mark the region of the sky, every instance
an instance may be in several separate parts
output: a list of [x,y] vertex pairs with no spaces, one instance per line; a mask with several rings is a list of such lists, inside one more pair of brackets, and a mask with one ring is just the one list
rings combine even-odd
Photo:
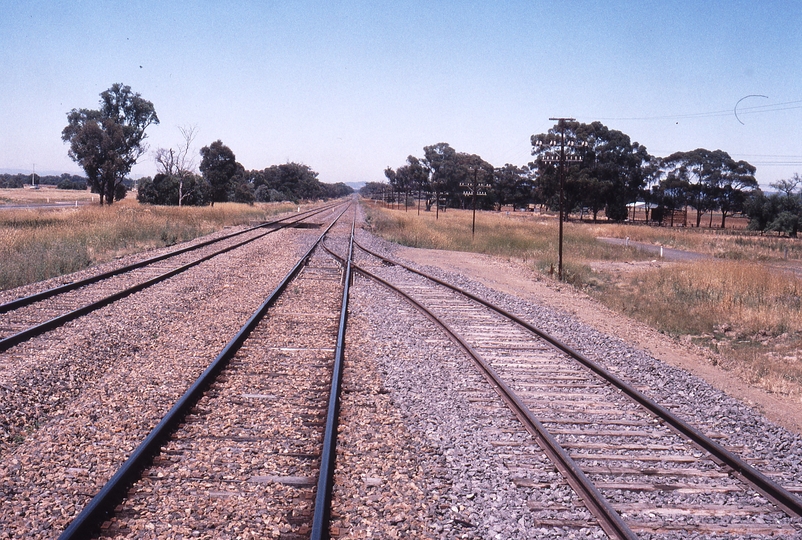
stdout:
[[99,93],[120,82],[153,103],[161,123],[147,128],[150,151],[131,170],[134,178],[157,173],[153,150],[179,146],[182,126],[195,126],[197,149],[218,139],[231,148],[247,170],[288,162],[306,163],[326,182],[382,181],[384,168],[402,166],[409,155],[422,156],[424,146],[446,141],[459,152],[474,153],[496,166],[531,162],[530,136],[553,127],[552,117],[572,117],[582,122],[599,121],[630,136],[657,157],[698,148],[721,149],[756,166],[761,187],[802,171],[802,0],[481,1],[346,1],[66,0],[4,0],[0,9],[0,172],[81,173],[60,137],[71,108],[99,108]]

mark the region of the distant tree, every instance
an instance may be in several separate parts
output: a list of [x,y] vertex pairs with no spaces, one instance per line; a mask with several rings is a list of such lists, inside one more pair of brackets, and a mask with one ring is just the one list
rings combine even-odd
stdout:
[[385,170],[385,174],[394,191],[400,194],[403,193],[405,204],[405,210],[407,209],[410,192],[417,191],[419,196],[428,182],[428,172],[424,165],[415,156],[408,156],[406,164],[395,170],[389,167]]
[[[166,205],[178,206],[180,191],[178,177],[159,173],[152,178],[148,177],[141,178],[138,183],[137,200],[143,204]],[[208,182],[199,175],[194,174],[183,177],[183,206],[200,206],[210,204],[211,192]]]
[[393,197],[389,202],[395,202],[394,194],[399,190],[399,179],[397,178],[397,174],[395,170],[388,166],[384,169],[384,174],[388,181]]
[[408,173],[411,189],[417,192],[418,204],[418,213],[420,213],[420,203],[424,192],[428,192],[430,189],[429,178],[429,170],[423,161],[412,155],[407,156],[407,163]]
[[754,177],[755,167],[744,161],[736,161],[722,150],[712,151],[702,148],[687,152],[676,152],[662,160],[662,165],[667,175],[686,184],[688,203],[696,209],[696,226],[700,227],[702,214],[717,208],[722,210],[722,228],[727,216],[741,209],[746,199],[743,192],[757,188],[757,182]]
[[305,164],[291,162],[278,166],[282,191],[291,193],[299,200],[313,200],[321,198],[323,194],[323,189],[320,182],[317,177],[318,173]]
[[232,189],[228,199],[234,202],[243,203],[251,205],[255,202],[256,198],[253,186],[248,181],[241,177],[234,181]]
[[[652,159],[645,147],[636,142],[632,142],[629,136],[620,131],[608,128],[599,122],[593,122],[592,124],[579,126],[578,133],[579,139],[588,143],[581,166],[582,170],[590,177],[599,182],[600,188],[596,195],[603,200],[605,214],[608,219],[619,221],[627,218],[627,204],[635,202],[640,191],[645,183],[645,173],[644,166]],[[585,198],[585,202],[590,203],[589,199]]]
[[494,172],[495,186],[494,190],[496,201],[501,205],[512,205],[516,207],[520,207],[534,201],[533,193],[534,187],[533,179],[530,173],[530,169],[526,166],[520,167],[506,163],[505,166],[500,168],[496,168]]
[[802,218],[798,212],[782,211],[766,226],[766,231],[778,232],[780,234],[786,234],[792,238],[796,238],[800,229],[802,226]]
[[100,110],[74,109],[68,114],[68,124],[62,132],[62,139],[70,144],[68,155],[83,168],[94,191],[100,194],[100,204],[111,204],[124,190],[120,189],[126,176],[137,161],[147,150],[145,130],[152,124],[159,123],[153,104],[132,91],[129,86],[115,83],[111,88],[101,93]]
[[[547,155],[555,156],[560,150],[562,131],[566,134],[566,153],[577,154],[581,161],[565,164],[564,190],[565,206],[567,211],[586,207],[592,212],[594,221],[603,208],[608,219],[621,220],[627,218],[627,204],[635,201],[644,183],[644,166],[651,158],[644,147],[622,132],[611,129],[597,121],[589,124],[566,120],[563,124],[557,123],[546,133],[531,136],[531,141],[538,171],[538,183],[546,184],[539,190],[553,202],[559,191],[559,164],[542,159]],[[575,145],[586,144],[580,152]]]
[[[562,128],[565,130],[566,141],[578,141],[577,129],[581,124],[577,122],[565,121],[564,125],[556,124],[545,133],[532,135],[530,139],[532,146],[532,154],[535,158],[530,167],[537,170],[535,184],[535,193],[538,200],[552,209],[557,209],[559,205],[560,181],[559,164],[548,160],[546,156],[555,156],[559,151]],[[564,167],[563,190],[565,215],[581,207],[580,196],[582,192],[580,184],[579,164],[575,162],[567,162]]]
[[57,187],[58,189],[75,190],[87,190],[87,183],[85,178],[75,175],[71,175],[67,173],[63,173],[60,177]]
[[794,196],[802,185],[802,177],[800,177],[798,173],[794,173],[792,177],[788,179],[781,179],[776,182],[770,184],[770,186],[785,194],[786,197],[790,198]]
[[659,187],[660,213],[663,218],[668,211],[669,215],[669,225],[674,226],[674,213],[687,205],[690,196],[689,183],[681,177],[673,174],[670,174],[661,180]]
[[219,140],[210,145],[203,147],[200,151],[201,159],[200,170],[204,178],[210,184],[211,196],[210,201],[212,206],[217,202],[225,202],[233,186],[232,181],[240,170],[233,151]]
[[[197,131],[197,126],[182,126],[178,128],[183,140],[174,148],[158,148],[155,152],[154,158],[158,166],[159,173],[175,178],[178,188],[177,206],[182,206],[192,192],[188,185],[195,175],[196,157],[192,147]],[[201,185],[197,182],[191,182],[196,189]]]
[[368,182],[358,191],[362,197],[374,199],[383,199],[384,194],[387,188],[387,184],[382,182]]
[[[662,203],[662,195],[660,191],[660,182],[663,176],[663,170],[660,166],[660,162],[659,158],[652,158],[644,167],[643,171],[644,177],[644,182],[638,193],[638,197],[643,201],[646,221],[650,221],[650,218],[657,222],[662,221],[662,218],[658,220],[651,215],[651,211]],[[634,218],[634,209],[633,211],[633,220]]]
[[721,229],[725,228],[725,223],[727,217],[744,211],[746,201],[750,192],[758,188],[758,183],[754,176],[757,168],[744,161],[732,161],[722,168],[716,191],[716,201],[722,214]]
[[798,190],[802,182],[797,173],[791,179],[783,180],[770,184],[779,192],[766,195],[759,188],[748,194],[744,206],[744,212],[749,218],[748,229],[764,232],[776,232],[781,235],[785,234],[791,237],[797,237],[802,225],[802,195]]
[[327,199],[332,198],[336,198],[345,197],[354,193],[354,189],[342,182],[338,182],[333,184],[321,183],[323,190],[323,196]]
[[431,189],[434,195],[434,201],[439,211],[441,197],[453,194],[458,188],[457,162],[456,151],[447,143],[442,142],[424,147],[424,164],[431,173],[430,180]]
[[461,153],[457,153],[456,184],[454,189],[458,192],[461,208],[472,208],[474,203],[473,193],[475,187],[477,192],[475,203],[477,208],[492,208],[494,201],[495,168],[476,154]]
[[311,200],[330,197],[332,196],[329,188],[318,180],[318,174],[307,165],[293,162],[289,162],[284,164],[271,166],[263,170],[244,171],[243,175],[254,188],[257,200],[269,200],[273,201],[282,200],[297,202],[301,200]]

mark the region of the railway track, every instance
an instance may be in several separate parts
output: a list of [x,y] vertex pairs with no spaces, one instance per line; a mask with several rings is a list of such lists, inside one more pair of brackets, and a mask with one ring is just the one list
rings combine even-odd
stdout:
[[[201,264],[188,272],[175,293],[189,297],[152,310],[119,302],[98,313],[127,330],[145,328],[111,348],[99,348],[107,373],[71,387],[72,400],[56,399],[39,426],[0,450],[0,538],[55,538],[71,522],[63,538],[84,538],[91,529],[103,537],[300,538],[353,537],[518,538],[541,537],[598,538],[801,538],[796,495],[774,491],[774,484],[795,484],[779,467],[769,473],[769,481],[755,487],[750,465],[769,468],[722,434],[704,428],[704,439],[691,440],[676,420],[659,418],[660,406],[645,409],[632,394],[649,389],[615,387],[612,374],[521,320],[364,250],[355,250],[357,313],[368,311],[367,303],[382,304],[383,324],[402,316],[401,331],[387,330],[377,344],[362,320],[350,338],[348,372],[334,366],[342,360],[347,294],[340,285],[350,261],[345,220],[334,225],[321,249],[313,249],[309,231],[293,230],[299,242],[292,260],[306,260],[282,279],[267,271],[259,286],[256,274],[279,255],[274,235],[253,243],[211,278],[220,293],[216,304],[182,324],[169,322],[200,299]],[[204,325],[204,314],[222,308],[246,312],[232,300],[270,293],[275,300],[248,304],[246,327]],[[54,349],[53,359],[37,363],[34,376],[52,363],[70,371],[57,381],[70,385],[74,372],[98,367]],[[400,287],[399,293],[368,294],[364,276]],[[728,463],[725,455],[709,455],[707,438],[745,456]],[[439,335],[429,334],[430,322],[414,314],[419,308],[448,329]],[[345,378],[344,412],[339,428],[335,387]],[[201,340],[200,334],[212,330],[235,339]],[[0,421],[9,394],[0,377]],[[26,354],[33,340],[4,354]],[[195,377],[203,371],[220,374],[213,382]],[[466,371],[466,352],[479,369]],[[388,354],[384,361],[370,355],[379,348]],[[49,396],[37,396],[36,408],[50,402]],[[341,448],[335,452],[333,435],[340,432]],[[160,285],[142,293],[158,298]],[[455,375],[449,384],[441,379],[450,369]]]
[[203,262],[259,239],[266,235],[287,227],[298,226],[305,220],[330,209],[331,204],[296,215],[266,223],[237,232],[182,248],[120,268],[0,304],[0,352],[26,341],[137,292],[177,275]]
[[[734,538],[799,537],[802,505],[797,497],[723,447],[727,437],[713,433],[707,436],[679,419],[610,372],[524,322],[481,300],[360,248],[364,254],[354,270],[391,287],[444,328],[464,352],[470,355],[494,390],[516,414],[570,484],[590,513],[574,504],[529,501],[536,526],[589,530],[600,527],[612,538],[730,537]],[[511,472],[511,481],[525,490],[553,489],[552,468],[543,468],[537,456],[515,452],[516,442],[504,454],[505,465]],[[492,407],[498,398],[476,388],[476,395],[468,398]]]
[[69,324],[0,354],[0,538],[54,538],[115,472],[146,435],[226,344],[227,337],[235,333],[321,233],[305,226],[267,236],[198,265],[181,274],[83,317],[78,324]]
[[328,230],[315,243],[140,446],[59,538],[83,538],[100,529],[100,538],[134,535],[262,538],[271,536],[287,539],[328,537],[328,497],[332,475],[337,412],[348,291],[343,287],[345,268],[317,247]]

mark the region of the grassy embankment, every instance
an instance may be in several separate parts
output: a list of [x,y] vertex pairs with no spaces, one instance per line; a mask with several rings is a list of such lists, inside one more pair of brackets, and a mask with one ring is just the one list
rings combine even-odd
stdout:
[[109,206],[90,205],[58,210],[34,209],[0,210],[0,291],[75,271],[128,254],[192,239],[229,226],[243,224],[296,208],[290,204],[257,204],[253,206],[231,203],[219,203],[212,207],[164,207],[139,205],[136,201],[127,199]]
[[[564,227],[564,263],[567,280],[611,308],[647,323],[665,333],[697,343],[721,353],[724,368],[737,373],[742,379],[773,392],[802,397],[802,360],[798,352],[802,346],[802,277],[792,269],[801,270],[802,247],[796,239],[757,236],[731,231],[656,228],[641,226],[566,223]],[[523,260],[546,274],[556,265],[557,223],[555,217],[526,214],[477,213],[476,238],[471,240],[471,212],[449,210],[436,221],[433,213],[372,208],[369,212],[370,222],[374,232],[387,239],[408,246],[477,252]],[[655,259],[654,255],[621,246],[611,246],[595,240],[600,236],[625,238],[708,254],[716,258],[705,261],[630,266],[598,264],[599,261],[624,262]]]

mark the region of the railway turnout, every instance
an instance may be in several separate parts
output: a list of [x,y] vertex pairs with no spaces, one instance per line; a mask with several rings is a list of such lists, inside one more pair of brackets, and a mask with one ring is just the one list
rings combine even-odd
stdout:
[[749,447],[748,439],[714,429],[676,404],[632,366],[609,359],[605,344],[582,350],[539,326],[532,314],[538,307],[510,302],[452,276],[423,271],[379,253],[387,246],[358,228],[360,208],[352,205],[326,205],[304,214],[249,228],[0,305],[0,520],[0,538],[277,538],[282,540],[388,537],[463,538],[802,538],[802,506],[799,468]]

